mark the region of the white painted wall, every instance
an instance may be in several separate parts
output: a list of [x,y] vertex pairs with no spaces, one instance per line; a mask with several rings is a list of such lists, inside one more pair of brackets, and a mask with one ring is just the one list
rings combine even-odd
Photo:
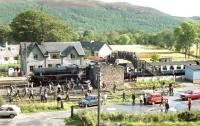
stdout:
[[111,54],[112,52],[112,50],[107,46],[109,45],[105,44],[104,45],[99,51],[99,55],[98,56],[103,58]]

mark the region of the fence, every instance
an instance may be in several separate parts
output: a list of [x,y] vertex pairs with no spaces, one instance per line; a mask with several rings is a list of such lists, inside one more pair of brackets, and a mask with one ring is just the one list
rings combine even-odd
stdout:
[[143,82],[148,81],[152,81],[161,80],[159,81],[164,80],[174,80],[175,82],[175,76],[153,76],[151,77],[138,77],[136,78],[136,82]]

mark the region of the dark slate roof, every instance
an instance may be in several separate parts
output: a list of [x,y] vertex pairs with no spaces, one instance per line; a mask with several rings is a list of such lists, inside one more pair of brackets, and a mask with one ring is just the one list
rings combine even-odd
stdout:
[[93,42],[92,41],[91,46],[92,51],[98,51],[103,47],[105,43],[101,42]]
[[200,69],[200,65],[189,65],[185,66],[195,71],[199,71]]
[[91,47],[91,42],[81,42],[82,47],[88,49],[92,48]]
[[[65,55],[68,51],[69,53],[69,49],[72,47],[76,50],[79,55],[85,55],[85,54],[80,42],[47,42],[43,43],[40,45],[35,42],[28,42],[26,43],[27,49],[27,55],[29,55],[32,50],[34,46],[38,46],[38,47],[42,53],[43,55],[47,55],[48,52],[58,52],[62,53],[64,50]],[[70,48],[68,48],[69,46]]]
[[[107,43],[101,42],[81,42],[81,44],[83,48],[90,49],[94,52],[94,51],[98,51]],[[112,50],[108,44],[107,44],[110,49]]]
[[74,46],[68,46],[68,47],[64,49],[61,53],[61,56],[67,56],[69,53],[70,52],[74,49],[76,50]]
[[79,55],[85,55],[85,54],[80,42],[46,42],[41,44],[44,48],[44,50],[45,48],[47,52],[61,52],[63,51],[70,46],[74,47]]
[[172,61],[170,62],[151,62],[150,64],[154,66],[158,66],[169,65],[195,65],[198,63],[195,61]]

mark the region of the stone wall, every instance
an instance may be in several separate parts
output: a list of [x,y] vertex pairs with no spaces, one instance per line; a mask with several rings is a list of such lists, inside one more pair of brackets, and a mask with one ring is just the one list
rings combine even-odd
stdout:
[[100,80],[101,85],[103,81],[105,82],[106,86],[106,87],[112,89],[113,87],[114,82],[117,86],[117,88],[122,88],[124,85],[124,67],[119,65],[101,65],[100,67],[100,71],[102,74],[102,76]]

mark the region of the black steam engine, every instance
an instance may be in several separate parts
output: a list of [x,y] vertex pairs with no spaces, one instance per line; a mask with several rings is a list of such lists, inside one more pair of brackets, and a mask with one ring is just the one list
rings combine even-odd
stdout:
[[89,68],[91,67],[85,67],[81,68],[77,65],[70,65],[68,66],[64,66],[48,68],[34,68],[33,71],[33,75],[31,77],[30,81],[32,81],[35,85],[39,86],[37,85],[43,84],[48,85],[49,82],[53,82],[55,84],[59,83],[61,84],[66,82],[66,79],[70,80],[72,77],[74,80],[78,78],[81,81],[87,80],[89,75]]

